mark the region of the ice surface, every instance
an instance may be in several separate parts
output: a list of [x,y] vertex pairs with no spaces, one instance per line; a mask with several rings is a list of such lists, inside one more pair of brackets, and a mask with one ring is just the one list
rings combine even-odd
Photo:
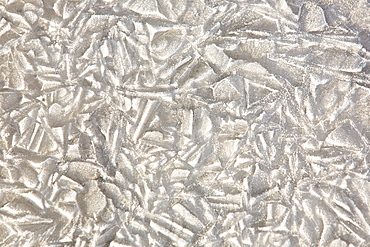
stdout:
[[327,246],[331,247],[366,246],[370,244],[370,20],[369,0],[353,0],[116,0],[0,0],[0,246],[109,246],[113,247],[134,246]]

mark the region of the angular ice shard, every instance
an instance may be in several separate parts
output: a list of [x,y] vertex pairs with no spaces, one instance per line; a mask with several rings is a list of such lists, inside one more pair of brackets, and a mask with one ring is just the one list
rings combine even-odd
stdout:
[[313,2],[308,2],[304,4],[303,4],[300,10],[299,22],[301,26],[302,31],[313,32],[324,31],[324,30],[327,25],[323,9],[319,6]]

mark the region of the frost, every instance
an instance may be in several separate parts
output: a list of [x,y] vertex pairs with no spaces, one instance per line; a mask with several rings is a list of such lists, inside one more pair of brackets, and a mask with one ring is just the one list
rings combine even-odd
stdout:
[[0,0],[0,246],[271,246],[366,246],[370,240],[369,126],[370,120],[370,62],[370,9],[367,1],[343,0],[334,1],[324,0],[158,0],[42,1]]

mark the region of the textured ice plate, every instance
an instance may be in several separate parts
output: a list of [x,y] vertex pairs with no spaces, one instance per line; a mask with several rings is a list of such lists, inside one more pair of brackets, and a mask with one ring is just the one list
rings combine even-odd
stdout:
[[121,0],[25,0],[0,0],[0,246],[86,246],[102,247],[145,246],[327,246],[331,247],[370,246],[370,120],[369,115],[370,89],[370,4],[364,0]]

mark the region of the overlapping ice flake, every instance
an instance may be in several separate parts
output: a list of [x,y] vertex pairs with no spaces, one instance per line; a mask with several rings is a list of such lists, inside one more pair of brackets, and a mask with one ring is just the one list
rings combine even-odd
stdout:
[[70,1],[0,0],[0,246],[294,246],[364,246],[370,243],[370,149],[370,83],[370,7],[366,1],[292,0],[234,0],[188,0]]

